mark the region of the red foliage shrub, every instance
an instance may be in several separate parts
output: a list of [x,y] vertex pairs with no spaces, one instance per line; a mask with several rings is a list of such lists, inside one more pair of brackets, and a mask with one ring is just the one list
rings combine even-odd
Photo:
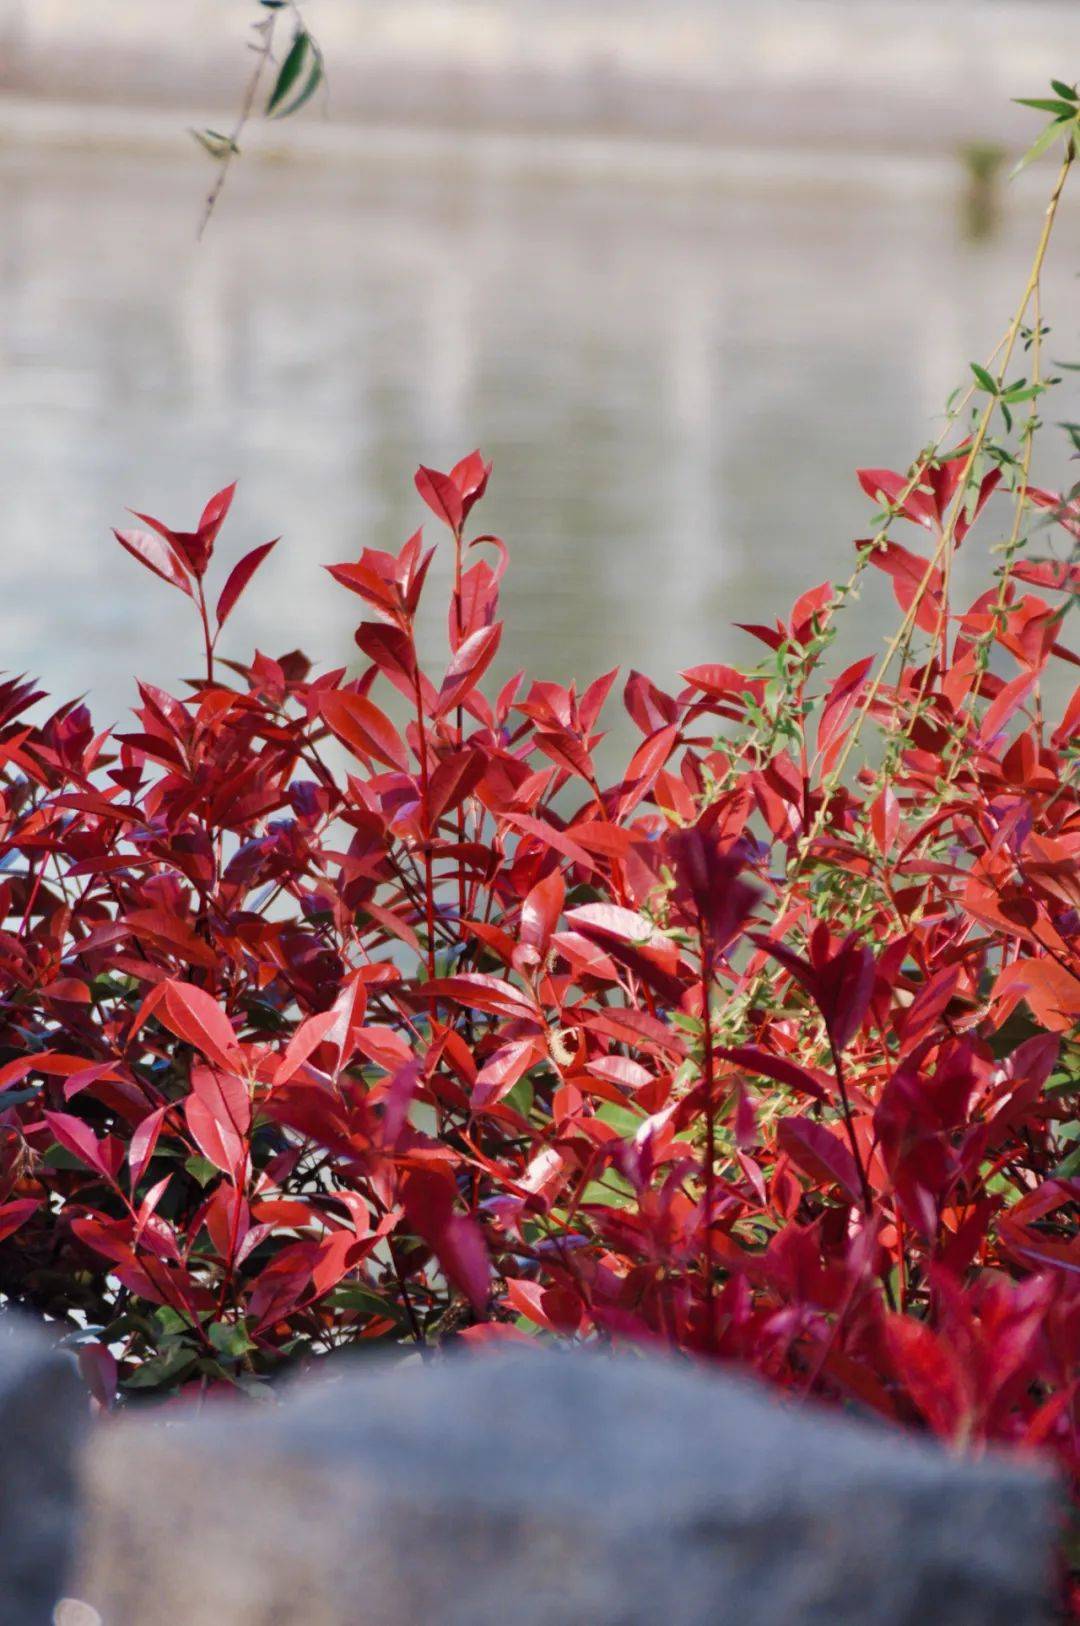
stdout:
[[[1047,669],[1072,662],[1060,625],[1079,567],[1023,551],[1029,535],[1077,534],[1076,505],[1029,487],[1026,461],[988,436],[999,394],[952,449],[925,452],[907,476],[867,470],[862,484],[889,505],[884,530],[859,548],[853,582],[875,566],[889,575],[904,619],[886,657],[826,673],[833,626],[853,587],[814,587],[776,626],[748,628],[766,654],[751,670],[699,665],[669,694],[634,671],[621,696],[642,741],[614,783],[601,784],[594,755],[614,673],[578,692],[548,681],[482,688],[502,632],[496,613],[504,545],[466,529],[490,473],[477,453],[446,474],[420,469],[416,486],[454,548],[448,662],[426,671],[414,631],[430,555],[418,531],[396,554],[370,549],[330,572],[359,602],[360,676],[313,671],[299,652],[238,666],[217,657],[219,629],[267,550],[255,548],[231,572],[211,621],[205,579],[233,490],[210,500],[197,529],[118,533],[127,549],[195,605],[206,673],[181,699],[144,684],[132,732],[99,735],[82,705],[28,723],[29,685],[0,688],[2,779],[0,1290],[67,1325],[99,1404],[138,1392],[255,1386],[288,1366],[345,1345],[475,1343],[532,1336],[667,1345],[703,1358],[743,1362],[796,1395],[816,1395],[969,1446],[992,1442],[1045,1451],[1080,1477],[1077,1350],[1080,1345],[1080,1158],[1075,1140],[1080,994],[1076,697],[1049,717]],[[949,602],[949,559],[975,521],[1010,537],[994,582],[962,613]],[[921,552],[885,539],[897,517],[928,533]]]

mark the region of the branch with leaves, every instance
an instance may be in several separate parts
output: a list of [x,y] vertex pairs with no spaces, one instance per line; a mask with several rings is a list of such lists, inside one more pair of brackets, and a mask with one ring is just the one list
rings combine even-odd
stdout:
[[192,130],[193,137],[218,165],[218,173],[208,196],[199,229],[200,238],[205,230],[224,188],[233,159],[240,155],[240,140],[253,114],[266,70],[274,61],[274,46],[281,14],[288,13],[293,23],[291,43],[280,64],[265,106],[265,116],[274,119],[286,118],[299,111],[314,95],[325,79],[323,54],[294,0],[258,0],[265,14],[252,24],[253,39],[248,46],[256,57],[235,124],[227,134],[210,128]]

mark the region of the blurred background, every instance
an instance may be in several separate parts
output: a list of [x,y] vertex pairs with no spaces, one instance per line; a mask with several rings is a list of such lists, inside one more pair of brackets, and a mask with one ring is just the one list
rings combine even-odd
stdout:
[[[853,478],[856,465],[904,466],[937,430],[946,398],[1000,337],[1022,290],[1051,179],[1050,160],[1008,183],[1008,169],[1040,129],[1040,116],[1010,103],[1080,69],[1080,5],[1034,0],[310,0],[300,9],[326,55],[329,89],[285,123],[254,118],[202,241],[196,234],[215,168],[189,129],[230,129],[244,94],[256,0],[2,0],[0,7],[0,469],[5,513],[0,568],[0,666],[37,673],[58,698],[88,689],[101,725],[123,717],[135,673],[166,684],[198,668],[186,603],[136,566],[110,538],[128,503],[186,528],[211,492],[238,477],[239,495],[220,547],[228,558],[279,532],[285,538],[230,625],[227,654],[306,648],[327,665],[352,659],[356,603],[317,568],[371,546],[396,547],[424,516],[410,479],[418,461],[444,468],[478,444],[496,463],[484,520],[511,545],[502,666],[564,681],[637,665],[663,682],[694,661],[757,658],[733,622],[774,618],[802,589],[847,570],[872,511]],[[1077,359],[1080,210],[1067,198],[1043,292],[1053,358]],[[854,644],[872,650],[891,621],[892,597],[881,577],[854,618]],[[1069,484],[1066,440],[1051,436],[1039,473],[1046,483]],[[1080,419],[1073,373],[1046,415]],[[985,568],[970,549],[960,556],[961,586]]]

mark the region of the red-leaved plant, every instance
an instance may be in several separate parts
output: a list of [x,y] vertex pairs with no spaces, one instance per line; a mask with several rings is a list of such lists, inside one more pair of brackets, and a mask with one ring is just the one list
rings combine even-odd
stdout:
[[[632,671],[621,695],[641,742],[613,783],[601,783],[595,753],[614,672],[578,692],[550,681],[483,686],[503,630],[496,613],[506,548],[471,524],[490,472],[478,453],[416,482],[453,550],[448,658],[427,669],[416,644],[416,616],[432,553],[418,531],[396,553],[371,549],[329,571],[357,599],[360,672],[316,671],[302,654],[223,662],[217,635],[272,543],[236,563],[211,611],[206,583],[233,488],[210,500],[195,530],[118,531],[125,548],[195,606],[206,672],[181,698],[144,683],[132,731],[98,735],[81,704],[25,721],[37,693],[18,680],[0,686],[3,868],[0,883],[0,1291],[63,1326],[100,1409],[139,1394],[248,1389],[339,1347],[480,1345],[532,1337],[656,1347],[748,1366],[782,1388],[934,1433],[951,1445],[1046,1451],[1080,1480],[1080,1154],[1075,1137],[1080,999],[1076,695],[1051,716],[1047,668],[1078,664],[1061,631],[1080,567],[1045,548],[1080,536],[1080,504],[1029,484],[1045,331],[1036,304],[1045,237],[1020,311],[935,444],[905,473],[862,471],[863,486],[886,512],[845,585],[813,587],[775,626],[747,628],[766,654],[752,667],[694,666],[671,693]],[[828,670],[835,617],[876,569],[890,577],[902,622],[884,657]],[[1004,543],[995,575],[970,607],[953,604],[949,563],[975,527]],[[1008,382],[1017,345],[1030,355],[1029,377]],[[891,541],[896,520],[923,544]]]

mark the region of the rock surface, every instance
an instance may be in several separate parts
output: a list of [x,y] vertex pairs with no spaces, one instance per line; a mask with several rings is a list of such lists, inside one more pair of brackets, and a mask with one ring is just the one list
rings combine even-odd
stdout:
[[48,1626],[66,1578],[74,1542],[76,1511],[76,1461],[87,1413],[87,1400],[73,1358],[56,1349],[31,1323],[8,1311],[0,1314],[0,1618],[6,1626]]
[[540,1353],[451,1359],[429,1367],[357,1368],[293,1391],[279,1408],[211,1406],[192,1419],[136,1420],[100,1432],[88,1459],[85,1559],[77,1589],[111,1626],[419,1626],[726,1626],[1024,1626],[1045,1619],[1053,1482],[996,1459],[966,1464],[896,1433],[781,1404],[757,1387],[662,1362]]

